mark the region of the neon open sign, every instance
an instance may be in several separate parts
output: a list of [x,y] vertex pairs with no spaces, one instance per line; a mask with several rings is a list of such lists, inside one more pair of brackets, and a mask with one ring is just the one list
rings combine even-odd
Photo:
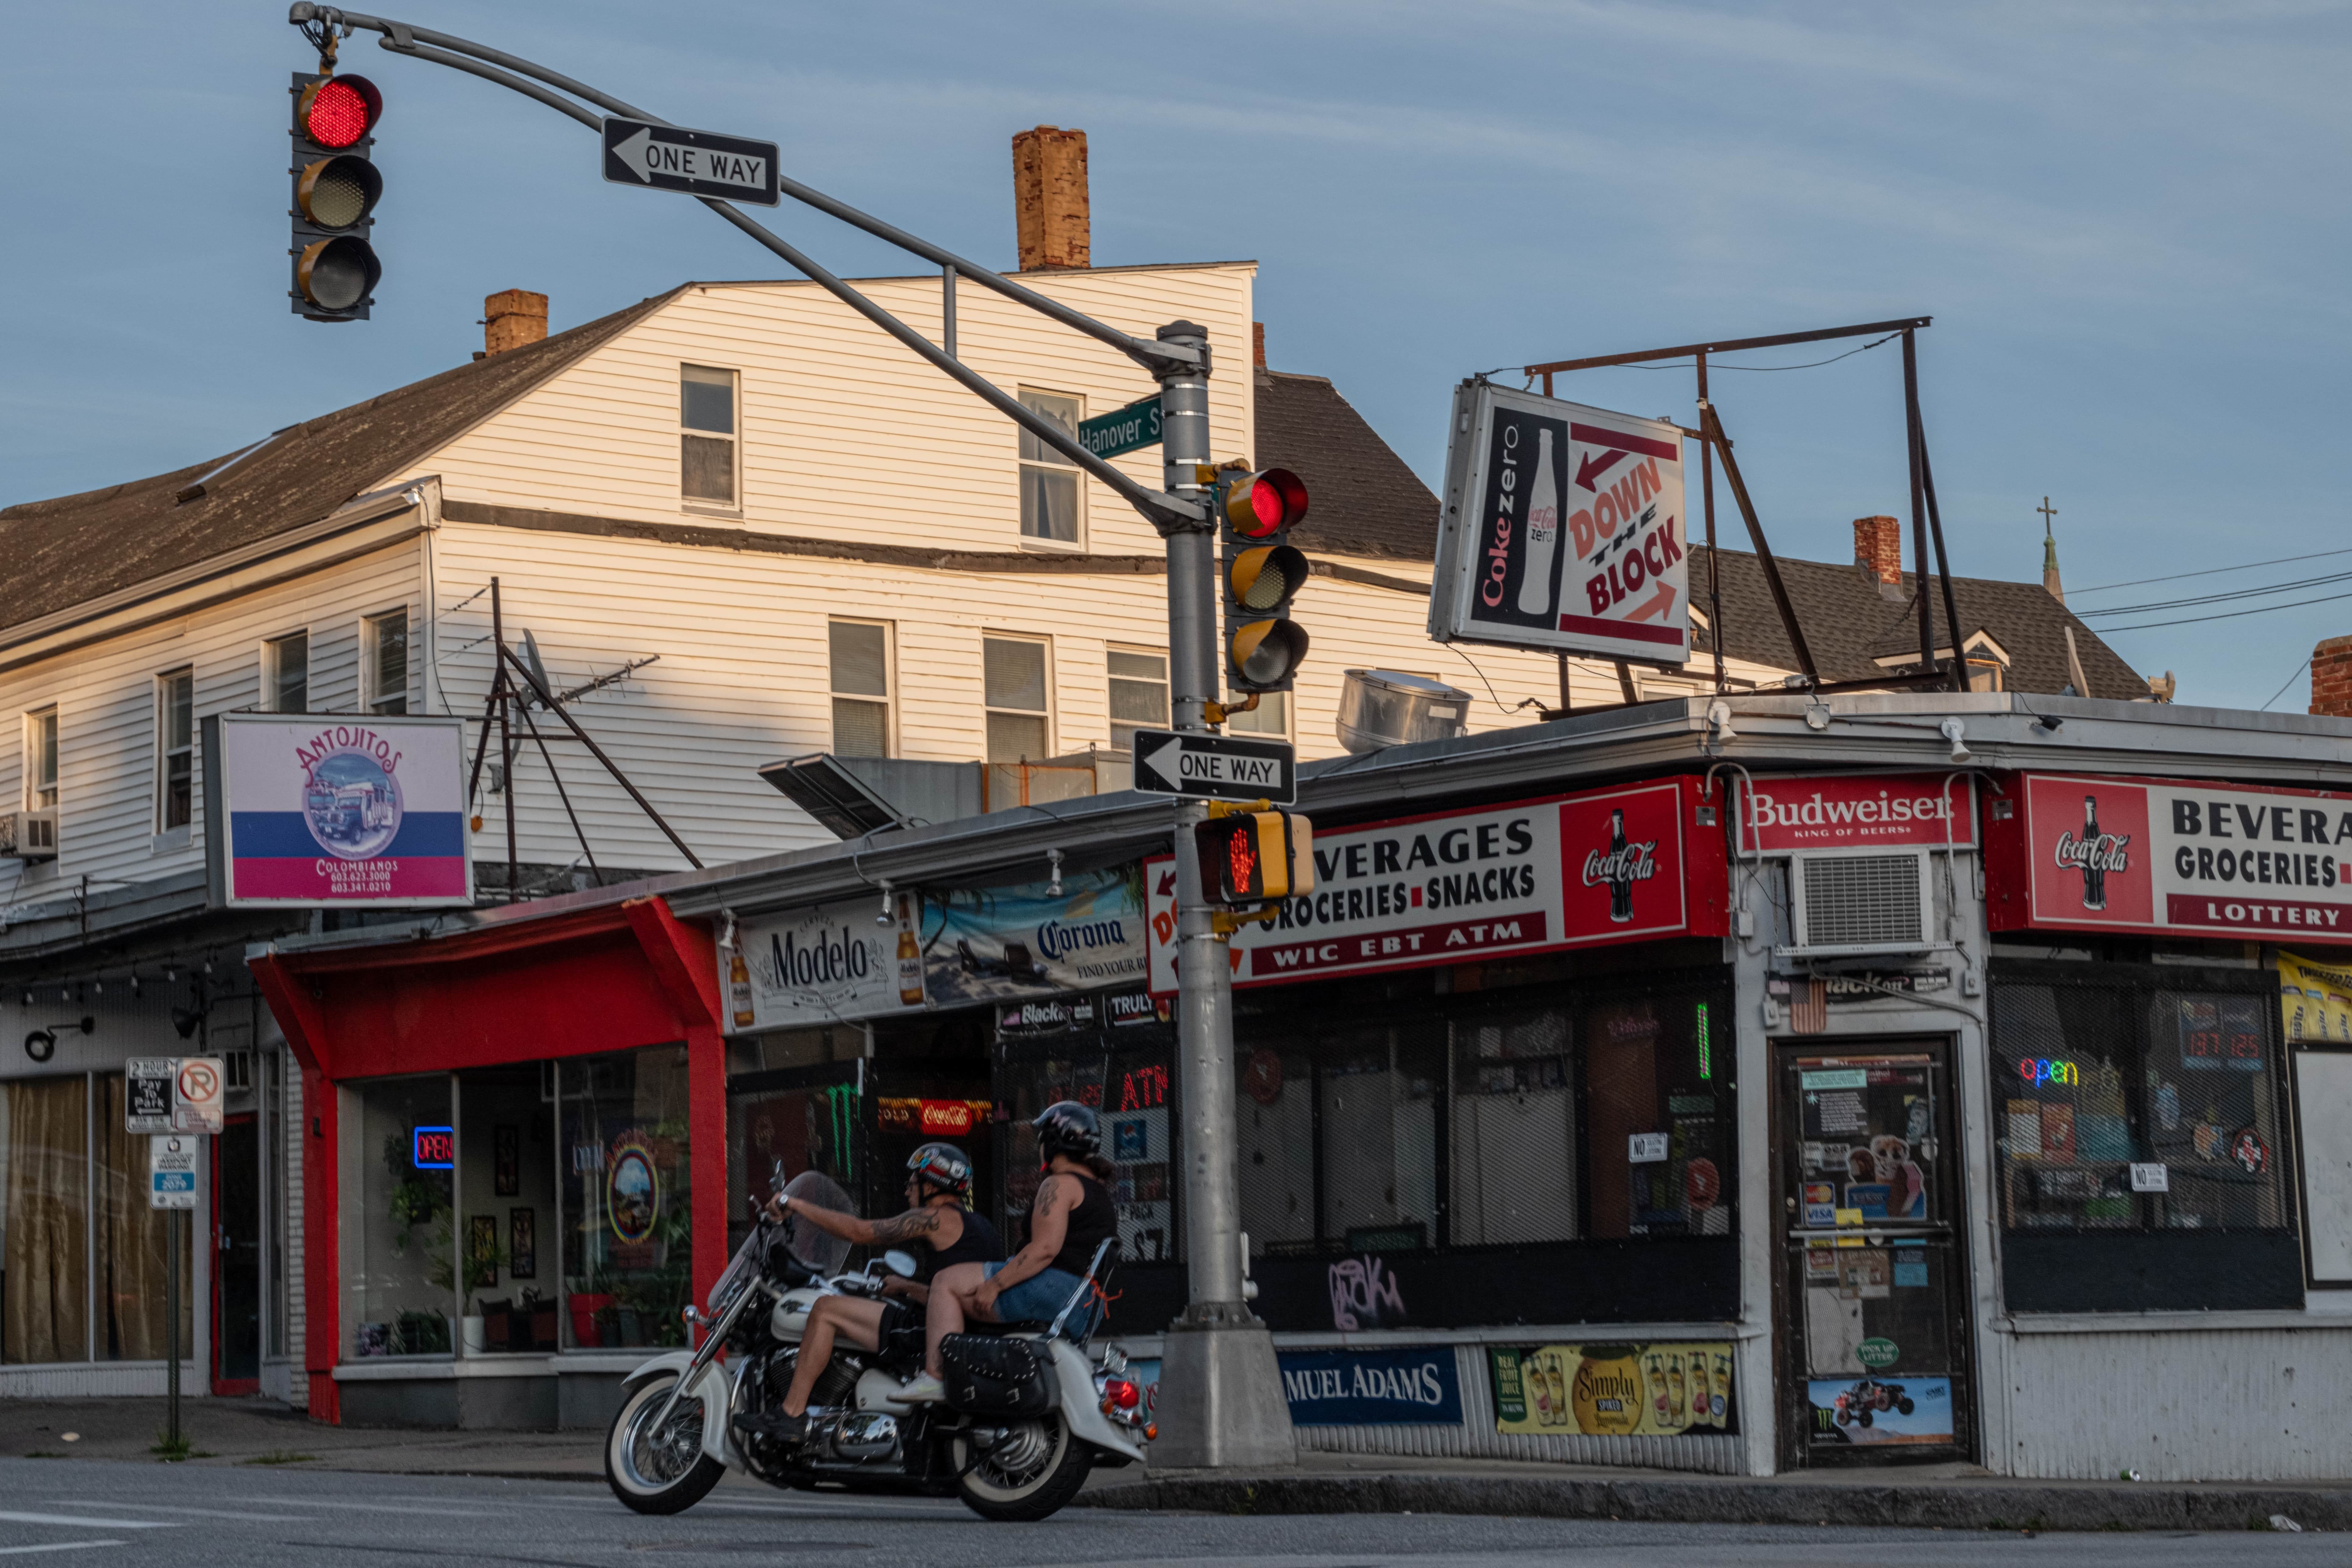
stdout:
[[418,1169],[453,1169],[455,1162],[454,1129],[449,1126],[418,1126],[413,1130],[412,1164]]
[[2035,1084],[2060,1084],[2079,1086],[2080,1081],[2077,1065],[2072,1061],[2045,1058],[2027,1058],[2020,1061],[2019,1069],[2021,1079]]

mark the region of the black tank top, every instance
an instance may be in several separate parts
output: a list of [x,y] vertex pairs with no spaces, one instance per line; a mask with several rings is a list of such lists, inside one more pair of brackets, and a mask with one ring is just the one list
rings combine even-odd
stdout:
[[1004,1260],[1006,1250],[1001,1237],[989,1221],[976,1213],[967,1210],[961,1214],[961,1231],[956,1242],[949,1247],[933,1250],[928,1278],[952,1265],[970,1262],[986,1263]]
[[[1067,1214],[1065,1241],[1050,1266],[1076,1277],[1085,1277],[1101,1243],[1117,1236],[1117,1217],[1112,1201],[1105,1185],[1091,1175],[1062,1172],[1079,1184],[1083,1195],[1081,1203]],[[1111,1254],[1106,1256],[1107,1264],[1116,1254],[1116,1244]]]

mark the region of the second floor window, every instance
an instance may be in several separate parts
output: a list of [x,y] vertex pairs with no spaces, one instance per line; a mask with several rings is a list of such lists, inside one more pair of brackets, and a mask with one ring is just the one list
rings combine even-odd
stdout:
[[737,377],[733,371],[693,365],[681,366],[681,494],[686,502],[732,509],[739,504],[738,471]]
[[1230,732],[1285,736],[1289,732],[1287,707],[1288,692],[1261,693],[1257,708],[1245,712],[1234,712],[1229,717],[1225,727]]
[[262,700],[268,711],[298,714],[307,711],[309,700],[309,657],[308,637],[306,630],[268,640],[264,646]]
[[[1075,544],[1082,542],[1079,511],[1082,492],[1076,467],[1025,429],[1020,436],[1021,533],[1027,538]],[[1022,405],[1056,423],[1075,437],[1083,413],[1078,398],[1023,388],[1018,396]]]
[[404,608],[369,617],[363,622],[362,646],[363,700],[369,712],[391,716],[404,715],[408,710],[408,616]]
[[1168,658],[1160,653],[1113,648],[1108,649],[1110,744],[1116,750],[1132,751],[1134,731],[1139,728],[1165,728],[1169,722]]
[[994,763],[1036,762],[1050,754],[1050,727],[1047,708],[1046,645],[1040,641],[989,637],[982,639],[987,761]]
[[840,756],[885,757],[890,754],[890,714],[888,667],[889,627],[884,623],[837,621],[828,623],[834,753]]
[[58,802],[58,715],[54,707],[26,714],[25,728],[25,761],[24,809],[37,811],[55,808]]
[[158,677],[156,697],[157,771],[157,831],[166,833],[188,826],[193,821],[194,740],[192,670],[184,668]]

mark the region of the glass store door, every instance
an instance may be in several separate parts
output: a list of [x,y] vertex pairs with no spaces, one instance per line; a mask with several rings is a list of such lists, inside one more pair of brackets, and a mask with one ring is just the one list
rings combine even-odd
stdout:
[[1804,1465],[1973,1457],[1972,1394],[1967,1367],[1965,1261],[1948,1058],[1938,1045],[1888,1050],[1786,1050],[1779,1065],[1787,1285],[1782,1329],[1790,1460]]

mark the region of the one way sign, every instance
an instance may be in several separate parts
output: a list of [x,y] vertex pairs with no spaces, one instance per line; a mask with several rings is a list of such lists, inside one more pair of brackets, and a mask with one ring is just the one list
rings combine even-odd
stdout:
[[1296,752],[1288,742],[1236,739],[1208,733],[1138,730],[1134,735],[1134,787],[1143,792],[1238,801],[1264,799],[1276,805],[1295,804],[1297,792]]
[[768,205],[779,205],[778,144],[608,116],[603,126],[603,174],[607,182]]

